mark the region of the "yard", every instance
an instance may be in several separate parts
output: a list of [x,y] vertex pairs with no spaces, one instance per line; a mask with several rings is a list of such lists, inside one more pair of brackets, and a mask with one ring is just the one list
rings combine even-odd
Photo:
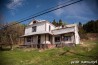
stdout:
[[[95,65],[95,64],[97,65],[97,63],[91,64],[93,63],[88,64],[90,63],[81,63],[81,61],[94,61],[98,60],[98,41],[87,41],[83,42],[85,44],[80,45],[75,46],[77,47],[70,47],[58,48],[43,50],[45,51],[36,49],[28,48],[23,49],[15,48],[14,50],[6,51],[0,51],[0,65]],[[79,64],[78,62],[79,60]]]

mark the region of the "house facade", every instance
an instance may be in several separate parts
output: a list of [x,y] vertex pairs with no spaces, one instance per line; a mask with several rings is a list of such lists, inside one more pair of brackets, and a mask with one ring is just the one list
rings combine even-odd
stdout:
[[76,24],[72,24],[58,27],[55,26],[49,22],[45,20],[33,20],[33,21],[29,23],[29,25],[25,28],[25,32],[23,36],[22,36],[24,39],[24,44],[27,45],[31,45],[33,47],[41,48],[45,47],[49,48],[54,47],[57,45],[64,45],[62,46],[67,45],[74,44],[72,45],[79,44],[80,40],[80,38],[78,32],[78,26]]

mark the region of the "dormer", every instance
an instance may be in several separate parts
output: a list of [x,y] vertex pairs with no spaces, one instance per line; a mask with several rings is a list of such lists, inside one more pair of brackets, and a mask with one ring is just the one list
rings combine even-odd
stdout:
[[35,21],[34,19],[33,24],[37,23],[36,19]]
[[39,22],[37,20],[33,20],[33,21],[28,24],[30,25],[32,25]]

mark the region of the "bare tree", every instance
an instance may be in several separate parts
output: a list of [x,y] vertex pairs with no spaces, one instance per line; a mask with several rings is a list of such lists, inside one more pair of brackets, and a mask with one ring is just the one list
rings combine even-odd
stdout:
[[23,24],[19,24],[13,25],[14,24],[17,22],[11,22],[10,24],[9,22],[9,26],[3,29],[0,29],[0,39],[1,43],[0,41],[1,45],[2,48],[2,45],[9,45],[11,49],[13,49],[13,45],[18,44],[19,44],[19,36],[23,35],[24,31],[24,25]]

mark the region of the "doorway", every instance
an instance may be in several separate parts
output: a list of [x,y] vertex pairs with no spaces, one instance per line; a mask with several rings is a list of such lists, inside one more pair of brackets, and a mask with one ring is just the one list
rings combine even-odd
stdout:
[[41,35],[38,35],[38,43],[37,47],[40,48],[41,39]]

